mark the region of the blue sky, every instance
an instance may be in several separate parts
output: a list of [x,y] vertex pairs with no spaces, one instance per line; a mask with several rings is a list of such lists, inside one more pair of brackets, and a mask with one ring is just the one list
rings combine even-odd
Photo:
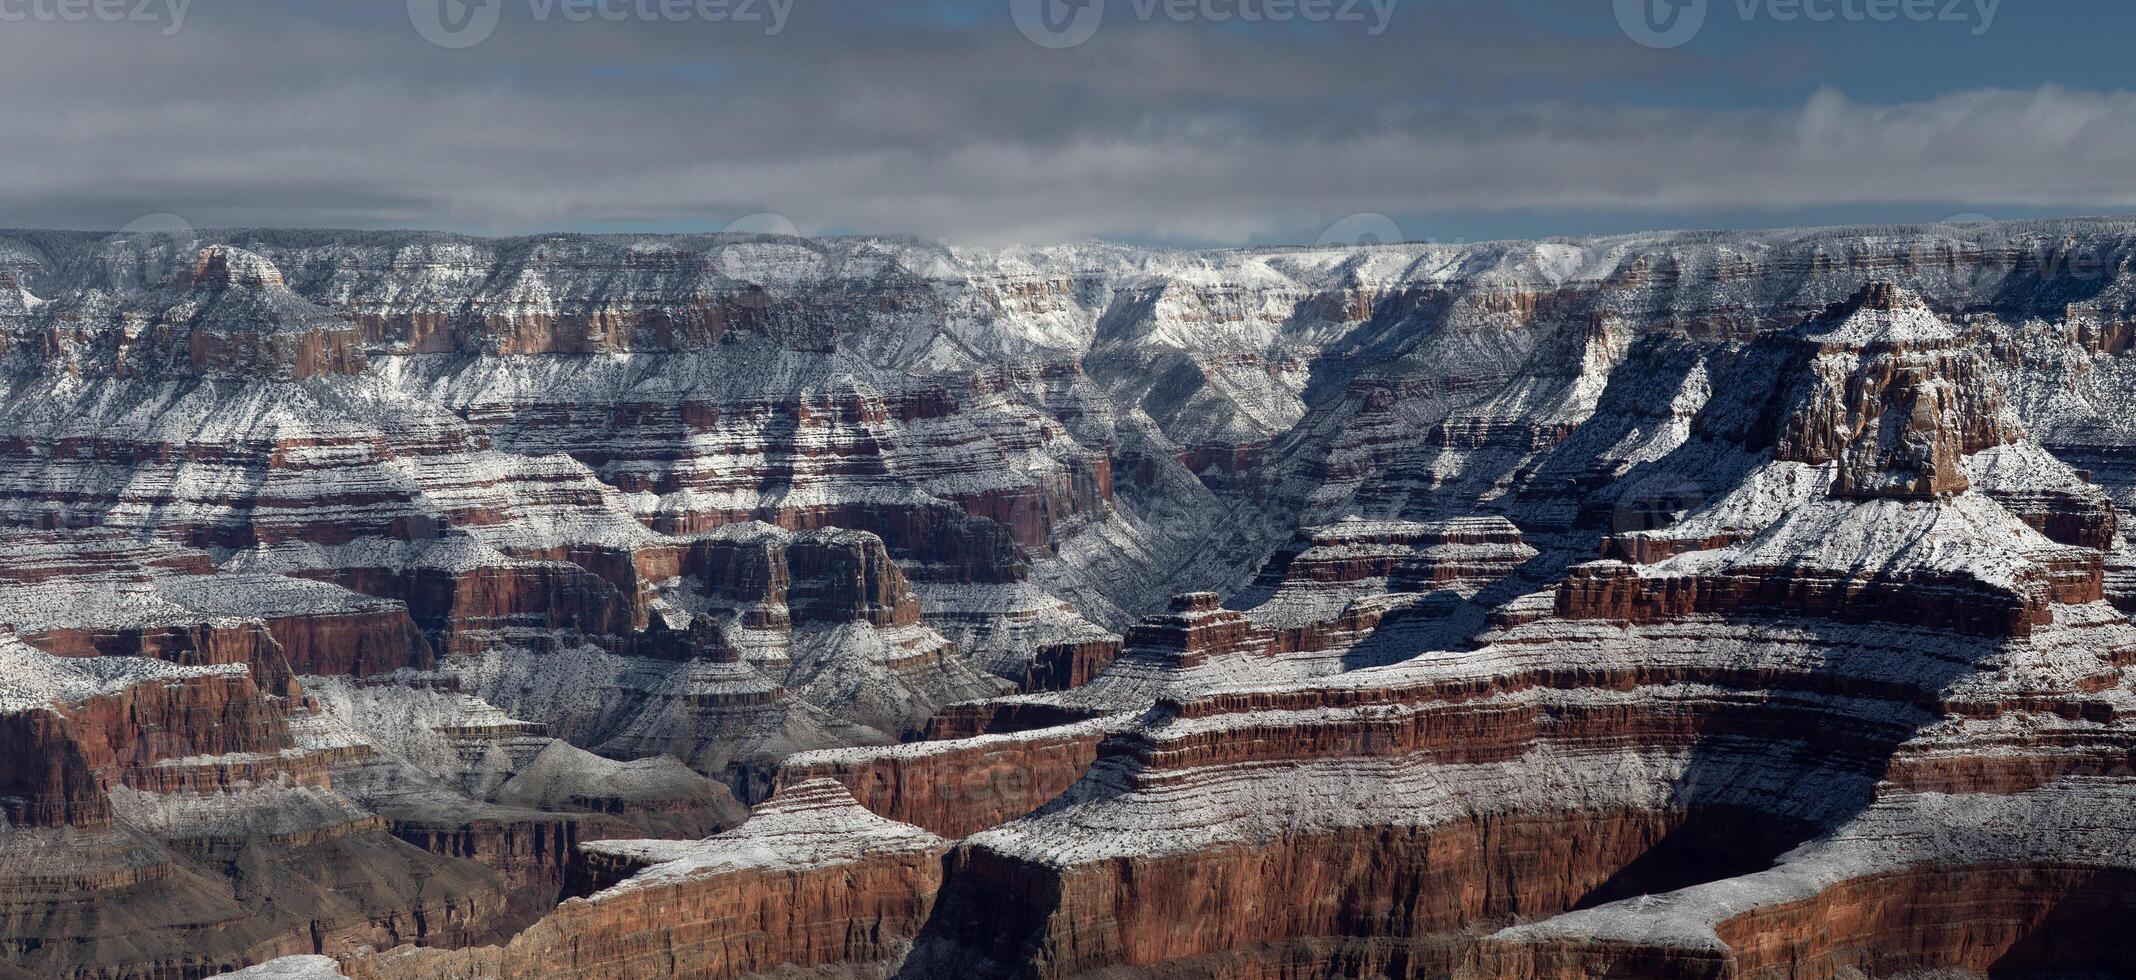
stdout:
[[[2125,47],[2136,34],[2136,5],[2108,0],[1707,0],[1696,33],[1642,44],[1614,0],[485,0],[151,0],[143,21],[64,14],[64,0],[0,0],[0,126],[12,135],[0,163],[0,225],[112,228],[147,219],[188,224],[438,228],[486,234],[570,231],[765,229],[907,235],[981,245],[1096,239],[1187,246],[1313,241],[1363,226],[1439,241],[1592,234],[1659,228],[1842,224],[2136,211],[2136,94],[2128,92]],[[1633,14],[1680,17],[1695,0],[1626,0]],[[1018,3],[1073,31],[1036,37],[1019,26]]]

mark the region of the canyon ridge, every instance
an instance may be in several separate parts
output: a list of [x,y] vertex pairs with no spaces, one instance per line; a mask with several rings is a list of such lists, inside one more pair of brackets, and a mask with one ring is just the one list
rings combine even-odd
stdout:
[[624,235],[486,239],[431,233],[241,230],[178,234],[0,233],[0,980],[631,978],[1801,978],[2125,974],[2135,969],[2136,651],[2136,553],[2120,525],[2136,508],[2136,219],[1194,251],[1101,245],[968,250],[899,239]]

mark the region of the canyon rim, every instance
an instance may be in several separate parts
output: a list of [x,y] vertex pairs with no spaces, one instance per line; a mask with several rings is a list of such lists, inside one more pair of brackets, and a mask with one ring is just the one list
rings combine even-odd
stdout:
[[2130,669],[2136,665],[2136,562],[2120,526],[2136,499],[2134,222],[2080,220],[1523,242],[1176,251],[1109,246],[962,250],[889,239],[232,231],[193,236],[16,232],[0,236],[5,708],[4,967],[25,976],[196,977],[238,969],[359,977],[1127,976],[1830,977],[1931,971],[2113,973],[2131,961],[2113,924],[2136,903]]
[[0,0],[0,980],[2112,980],[2136,974],[2136,167],[2135,4],[2091,0]]

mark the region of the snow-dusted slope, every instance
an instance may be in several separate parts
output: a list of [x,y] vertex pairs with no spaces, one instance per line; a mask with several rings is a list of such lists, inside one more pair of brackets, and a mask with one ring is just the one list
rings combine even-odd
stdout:
[[[1574,832],[1619,835],[1585,853],[1638,860],[1656,835],[1720,833],[1671,807],[1754,808],[1774,836],[1852,826],[1882,777],[1852,761],[2041,755],[2013,726],[2073,745],[2119,744],[2111,719],[2080,734],[2047,719],[2116,714],[2122,605],[2136,605],[2136,560],[2118,526],[2136,502],[2134,223],[2101,219],[1977,226],[1633,235],[1582,241],[1191,251],[1084,245],[974,251],[891,239],[569,235],[499,241],[420,233],[229,231],[189,238],[0,232],[0,566],[0,619],[40,653],[245,667],[292,728],[288,748],[333,758],[279,790],[273,813],[338,813],[518,880],[557,875],[589,808],[678,825],[648,797],[694,793],[679,764],[722,779],[745,798],[826,774],[861,802],[934,828],[993,829],[952,861],[942,907],[967,910],[989,874],[1027,884],[1110,861],[1204,862],[1211,850],[1290,839],[1299,868],[1326,867],[1366,834],[1429,834],[1570,799],[1639,814]],[[253,784],[170,808],[147,798],[250,772],[198,759],[115,789],[116,817],[173,840],[243,823]],[[1219,954],[1250,935],[1143,935],[1182,890],[1116,893],[1114,947],[1045,946],[1047,964],[1140,965]],[[1807,769],[1771,761],[1801,723],[1859,736]],[[1439,925],[1579,899],[1518,882]],[[1284,924],[1305,939],[1394,935],[1344,914]],[[441,915],[467,940],[493,900],[471,882]],[[1030,955],[948,941],[934,949],[1014,968]],[[76,667],[25,689],[105,694]],[[915,927],[932,897],[905,890],[887,916]],[[1509,933],[1496,956],[1541,956],[1540,934]],[[1943,811],[1877,803],[1877,821]],[[862,953],[895,960],[896,929]],[[1032,920],[1040,943],[1080,943]]]

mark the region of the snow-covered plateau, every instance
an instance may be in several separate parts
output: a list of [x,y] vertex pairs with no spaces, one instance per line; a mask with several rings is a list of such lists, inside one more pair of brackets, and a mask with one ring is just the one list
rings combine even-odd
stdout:
[[2103,218],[2003,224],[1644,234],[1585,240],[1180,251],[1102,244],[971,250],[898,239],[737,235],[470,237],[432,233],[230,230],[190,236],[0,231],[0,902],[0,977],[508,977],[1799,977],[2136,973],[2136,774],[2136,555],[2121,527],[2136,501],[2136,221]]

